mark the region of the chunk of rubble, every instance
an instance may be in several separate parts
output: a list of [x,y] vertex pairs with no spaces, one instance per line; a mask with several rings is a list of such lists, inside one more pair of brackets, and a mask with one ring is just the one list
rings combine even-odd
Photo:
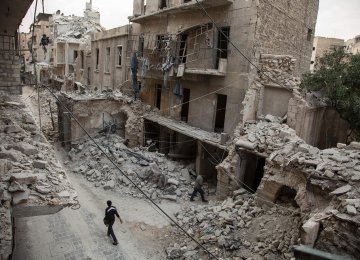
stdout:
[[47,162],[45,161],[39,160],[37,160],[33,162],[33,167],[36,168],[41,169],[45,169],[47,166]]
[[11,192],[25,191],[26,189],[26,187],[25,187],[16,181],[12,181],[9,187],[8,186],[8,191]]
[[349,215],[354,215],[352,216],[357,215],[357,211],[355,207],[351,205],[347,205],[346,208],[346,210]]
[[330,193],[330,195],[341,195],[346,193],[350,191],[352,187],[350,185],[346,185],[341,187],[340,187]]
[[28,201],[30,195],[30,191],[28,190],[24,190],[26,191],[18,191],[12,194],[13,198],[12,196],[12,205],[14,205],[14,206],[19,204],[24,203]]
[[37,175],[26,171],[21,171],[23,172],[14,173],[11,175],[11,179],[14,180],[20,184],[24,184],[28,185],[36,183],[37,179]]

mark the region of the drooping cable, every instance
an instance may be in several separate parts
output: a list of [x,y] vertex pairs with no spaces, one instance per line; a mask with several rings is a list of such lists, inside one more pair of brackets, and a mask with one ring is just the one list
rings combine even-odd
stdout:
[[74,120],[90,139],[95,145],[104,155],[117,169],[124,177],[134,185],[134,187],[140,191],[146,199],[147,199],[163,214],[173,223],[188,237],[193,241],[200,247],[210,256],[215,259],[219,258],[212,253],[203,245],[192,236],[182,227],[167,213],[148,196],[132,179],[123,172],[120,168],[113,160],[104,150],[94,139],[82,125],[78,120],[73,114],[56,95],[48,86],[44,85],[42,86],[47,89],[56,100],[61,107],[66,110],[66,111]]

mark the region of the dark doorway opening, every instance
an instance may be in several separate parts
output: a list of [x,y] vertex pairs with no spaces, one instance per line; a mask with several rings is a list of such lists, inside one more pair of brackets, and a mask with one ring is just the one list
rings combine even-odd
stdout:
[[87,85],[90,85],[91,84],[90,77],[91,69],[92,68],[88,67],[87,72]]
[[214,131],[220,133],[224,131],[225,118],[226,112],[227,96],[225,95],[217,94],[217,103],[215,120],[215,124]]
[[184,88],[183,91],[183,100],[181,112],[181,121],[188,122],[189,107],[190,95],[190,89]]
[[296,190],[284,185],[284,186],[281,187],[278,193],[276,198],[275,203],[298,208],[299,207],[295,199],[297,193]]
[[257,156],[253,154],[247,153],[243,153],[241,156],[241,164],[245,164],[241,167],[242,169],[244,165],[245,173],[243,179],[243,187],[252,193],[255,193],[257,189],[259,186],[264,174],[265,158]]
[[228,49],[230,33],[230,27],[222,27],[218,32],[217,52],[216,65],[216,69],[220,68],[219,67],[219,61],[222,57],[222,59],[227,59],[228,57]]
[[168,8],[167,7],[167,0],[160,0],[160,9]]
[[161,102],[162,90],[162,86],[159,84],[156,85],[155,98],[155,105],[160,111],[161,106]]
[[144,146],[147,146],[149,151],[157,151],[159,150],[160,132],[160,125],[151,121],[147,120],[144,120],[144,129],[145,133]]

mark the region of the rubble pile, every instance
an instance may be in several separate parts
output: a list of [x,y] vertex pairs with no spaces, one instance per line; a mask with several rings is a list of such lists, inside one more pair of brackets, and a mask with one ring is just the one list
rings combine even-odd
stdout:
[[262,73],[259,74],[259,78],[257,80],[263,85],[280,85],[289,89],[294,89],[298,88],[301,82],[299,77],[294,77],[293,72],[295,69],[296,64],[296,60],[292,56],[282,55],[262,55],[260,60],[261,68]]
[[74,41],[85,44],[90,44],[91,40],[91,34],[105,30],[102,26],[98,24],[93,20],[86,17],[70,16],[65,16],[56,14],[52,16],[54,25],[57,29],[58,36],[56,41],[65,41],[65,42],[69,40]]
[[[302,211],[307,213],[311,216],[322,213],[324,219],[316,221],[324,226],[324,232],[320,232],[320,238],[317,244],[321,248],[337,253],[342,252],[346,254],[358,255],[360,251],[359,247],[352,246],[360,243],[359,237],[360,211],[360,143],[354,142],[348,145],[339,143],[336,148],[321,150],[307,144],[297,136],[294,130],[284,124],[277,123],[275,118],[267,117],[267,121],[262,121],[255,124],[247,123],[242,130],[242,137],[238,139],[235,146],[238,152],[247,151],[253,152],[267,158],[264,176],[258,190],[258,194],[275,194],[283,186],[290,187],[296,191],[295,199]],[[345,236],[350,243],[346,247],[337,242],[343,240]]]
[[39,132],[34,120],[23,104],[18,98],[1,94],[0,97],[0,108],[1,112],[0,125],[0,195],[1,199],[0,212],[1,225],[0,242],[0,246],[1,250],[0,255],[5,257],[11,253],[12,241],[12,237],[10,211],[25,205],[29,207],[28,212],[31,212],[31,206],[66,206],[74,202],[76,194],[68,182],[64,171],[56,158],[55,152],[51,146]]
[[[103,136],[99,135],[95,137],[96,141],[117,164],[132,181],[137,185],[150,197],[154,200],[159,201],[163,199],[177,202],[189,200],[189,192],[193,192],[191,183],[194,177],[191,177],[191,171],[194,167],[193,163],[189,165],[184,162],[168,160],[163,154],[147,151],[146,147],[130,149],[124,143],[124,139],[117,135],[112,134],[107,136]],[[94,183],[96,187],[103,186],[104,189],[116,190],[126,196],[131,196],[137,198],[142,198],[144,197],[134,186],[130,181],[117,170],[94,144],[91,140],[86,141],[82,140],[68,153],[70,160],[65,164],[76,173],[81,174],[89,181]],[[154,165],[157,165],[163,177],[156,178],[151,170]]]
[[[194,206],[187,207],[176,215],[178,222],[189,234],[193,236],[199,241],[211,252],[218,257],[222,258],[241,259],[290,259],[292,256],[292,245],[299,243],[299,229],[301,225],[301,219],[300,210],[289,205],[285,208],[276,206],[270,207],[257,207],[253,196],[247,193],[243,188],[234,192],[234,195],[221,203],[217,203],[212,205]],[[187,238],[185,239],[179,234],[174,235],[179,239],[166,250],[169,259],[198,259],[204,256],[204,252],[191,240]]]

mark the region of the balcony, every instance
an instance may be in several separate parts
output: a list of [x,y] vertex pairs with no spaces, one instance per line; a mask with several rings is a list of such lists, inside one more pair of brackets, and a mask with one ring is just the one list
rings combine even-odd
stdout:
[[[139,23],[145,22],[149,20],[160,18],[164,15],[169,14],[177,14],[186,12],[191,11],[199,11],[199,7],[196,1],[192,0],[192,1],[185,3],[184,3],[177,5],[172,5],[168,7],[166,7],[150,13],[143,14],[140,16],[133,17],[129,17],[130,22]],[[203,5],[205,9],[216,7],[225,6],[229,5],[233,3],[233,0],[199,0],[199,3]]]

